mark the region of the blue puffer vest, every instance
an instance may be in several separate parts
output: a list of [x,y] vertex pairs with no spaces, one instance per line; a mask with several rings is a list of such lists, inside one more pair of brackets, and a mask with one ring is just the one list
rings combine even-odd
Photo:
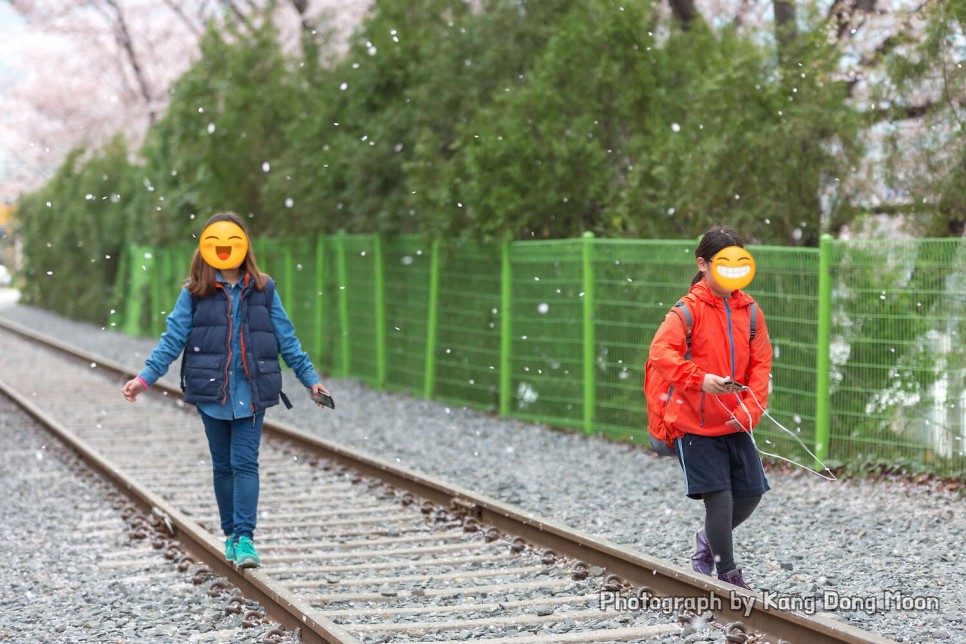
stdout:
[[[181,371],[181,388],[185,392],[184,401],[191,403],[223,403],[227,396],[231,329],[230,303],[227,293],[220,286],[212,296],[201,298],[192,296],[193,314],[192,330],[186,342]],[[257,412],[278,404],[282,386],[278,346],[271,323],[270,308],[274,298],[275,284],[269,277],[262,292],[247,284],[248,275],[240,300],[241,340],[243,367],[250,383],[253,411]]]

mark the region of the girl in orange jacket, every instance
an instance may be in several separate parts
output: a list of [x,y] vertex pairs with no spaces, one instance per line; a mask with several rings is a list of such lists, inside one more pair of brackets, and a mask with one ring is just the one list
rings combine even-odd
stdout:
[[753,298],[740,290],[754,277],[754,262],[737,233],[726,227],[714,227],[703,236],[696,251],[698,272],[687,295],[671,311],[654,336],[649,353],[649,364],[667,383],[663,419],[685,476],[685,493],[691,498],[703,500],[706,509],[705,526],[695,534],[694,569],[706,575],[716,571],[719,579],[748,589],[734,560],[732,531],[752,514],[769,485],[751,434],[767,405],[772,352],[765,321]]

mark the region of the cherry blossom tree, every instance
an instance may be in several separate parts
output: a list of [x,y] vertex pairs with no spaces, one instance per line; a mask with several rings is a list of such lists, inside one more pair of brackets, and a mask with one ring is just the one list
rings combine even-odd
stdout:
[[0,201],[13,202],[19,192],[36,187],[50,177],[70,149],[80,146],[96,149],[120,132],[137,146],[146,131],[165,111],[168,87],[197,57],[199,39],[210,24],[229,19],[238,23],[243,33],[270,16],[278,23],[281,36],[296,47],[300,37],[325,38],[333,51],[343,48],[348,34],[367,12],[371,0],[161,0],[81,0],[73,2],[54,0],[3,0],[24,22],[4,39],[9,68],[0,81]]

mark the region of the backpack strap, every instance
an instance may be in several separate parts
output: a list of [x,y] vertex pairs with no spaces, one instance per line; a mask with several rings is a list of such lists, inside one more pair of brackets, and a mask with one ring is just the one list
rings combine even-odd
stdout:
[[683,315],[686,328],[686,338],[687,350],[684,356],[686,360],[691,360],[691,350],[692,334],[693,320],[692,315],[688,307],[683,300],[680,300],[673,306],[680,309],[682,315]]

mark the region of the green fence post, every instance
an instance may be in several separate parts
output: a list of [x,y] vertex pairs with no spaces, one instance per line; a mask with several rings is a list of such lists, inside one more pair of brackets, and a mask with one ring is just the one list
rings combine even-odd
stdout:
[[165,329],[165,323],[166,315],[162,315],[162,308],[168,304],[166,300],[171,284],[169,254],[166,249],[156,248],[153,257],[154,264],[153,269],[148,271],[151,278],[150,290],[151,294],[150,329],[151,337],[159,337]]
[[374,300],[376,332],[376,359],[377,363],[376,386],[381,389],[385,387],[387,368],[386,323],[385,303],[384,266],[381,236],[376,234],[373,241],[374,261]]
[[294,300],[296,290],[294,284],[294,261],[293,254],[289,248],[288,252],[284,252],[283,267],[283,272],[285,284],[283,291],[286,295],[282,302],[284,308],[289,311],[289,315],[297,314],[294,310]]
[[155,262],[152,266],[148,266],[148,276],[149,304],[148,331],[151,336],[155,337],[160,335],[160,327],[158,318],[161,305],[161,277],[159,267],[155,257]]
[[340,324],[341,370],[341,376],[347,378],[350,374],[350,358],[349,323],[346,258],[345,253],[345,232],[341,230],[337,238],[337,268],[338,290],[338,300]]
[[325,236],[319,233],[316,238],[315,258],[316,262],[315,281],[315,291],[314,296],[315,300],[314,313],[315,318],[314,349],[314,358],[320,366],[325,364],[325,356],[323,352],[324,343],[324,335],[323,331],[324,317],[323,299],[325,274],[324,269],[324,248]]
[[[815,455],[819,461],[824,461],[829,454],[830,431],[830,411],[829,407],[831,308],[831,287],[830,264],[833,238],[828,234],[823,234],[820,239],[819,252],[818,309],[816,351],[817,355],[816,370],[816,410]],[[821,463],[816,463],[816,468],[822,468]]]
[[161,279],[159,263],[160,248],[151,247],[142,254],[144,264],[143,277],[149,296],[148,302],[149,308],[146,331],[149,336],[160,336],[162,329],[160,314],[162,297],[161,292]]
[[595,365],[594,292],[593,254],[594,234],[588,231],[582,234],[583,311],[583,363],[584,411],[583,420],[584,432],[590,434],[593,430],[596,386]]
[[130,278],[128,284],[128,290],[124,297],[125,308],[123,332],[131,337],[138,337],[142,335],[141,322],[143,300],[144,272],[139,257],[143,258],[145,247],[131,245],[127,248],[128,258],[127,266]]
[[512,274],[510,256],[510,241],[504,241],[501,250],[501,283],[500,334],[501,338],[500,361],[500,388],[499,409],[501,416],[508,416],[510,412],[511,388],[512,380],[510,355],[512,343],[511,305],[512,297]]
[[189,265],[180,265],[176,245],[172,244],[160,250],[159,260],[162,266],[163,286],[163,303],[166,313],[165,317],[169,315],[184,284],[183,277],[188,273]]
[[439,311],[438,310],[440,285],[440,245],[438,240],[433,242],[431,252],[429,295],[425,363],[424,398],[432,399],[436,375],[436,365],[435,352],[437,340]]
[[112,306],[109,318],[109,327],[124,332],[126,318],[127,292],[129,277],[130,249],[122,247],[117,249],[117,265],[111,302]]

